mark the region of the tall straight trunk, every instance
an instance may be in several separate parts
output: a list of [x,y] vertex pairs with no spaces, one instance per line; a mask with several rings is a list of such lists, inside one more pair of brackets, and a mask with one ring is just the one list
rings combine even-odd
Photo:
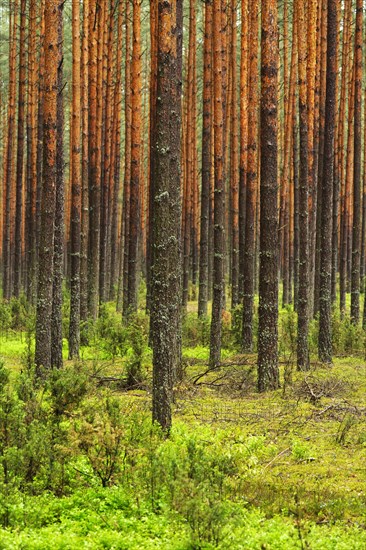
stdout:
[[[353,110],[354,106],[353,97],[353,71],[351,57],[352,59],[351,32],[352,8],[352,0],[347,0],[345,4],[343,41],[342,52],[342,73],[340,103],[339,151],[338,157],[339,161],[338,171],[341,184],[340,195],[340,221],[339,254],[340,292],[340,312],[343,317],[346,304],[346,273],[347,251],[347,234],[346,230],[347,220],[347,200],[349,176],[348,166],[349,166],[350,149],[352,142],[351,133],[353,130]],[[347,154],[345,154],[345,132],[347,116],[347,88],[348,90],[348,115],[349,117],[347,145]]]
[[290,178],[291,173],[292,151],[293,131],[292,133],[295,86],[297,73],[296,68],[297,40],[296,25],[293,22],[291,63],[289,81],[289,85],[285,107],[285,127],[283,164],[281,193],[280,220],[279,228],[280,232],[280,244],[279,249],[283,259],[283,307],[289,303],[290,271],[290,227],[291,223],[290,216],[290,189],[291,185]]
[[44,128],[44,88],[45,60],[45,50],[44,46],[45,34],[45,0],[43,0],[39,6],[39,15],[41,23],[40,36],[40,50],[39,59],[38,82],[38,106],[37,129],[37,169],[36,208],[36,256],[35,260],[36,266],[36,271],[38,270],[39,254],[39,247],[41,227],[42,207],[41,201],[42,197],[43,178],[44,138],[43,134]]
[[158,0],[153,0],[150,4],[150,46],[151,60],[150,64],[149,109],[149,150],[148,171],[149,175],[148,188],[148,201],[147,246],[146,269],[147,294],[146,301],[146,307],[149,312],[150,308],[151,288],[151,267],[153,263],[152,250],[153,252],[153,227],[154,211],[153,207],[154,201],[154,182],[152,176],[154,169],[154,151],[153,142],[155,138],[156,124],[156,111],[155,107],[157,94],[157,35],[158,13]]
[[302,0],[297,0],[296,5],[296,14],[298,29],[297,33],[298,41],[298,62],[299,84],[299,106],[300,128],[300,166],[299,189],[299,268],[298,301],[297,305],[298,317],[297,365],[299,370],[308,370],[310,366],[309,359],[308,334],[309,328],[309,235],[308,212],[308,141],[307,116],[306,60],[307,53],[306,44],[306,37],[304,31],[306,23],[306,13],[305,6]]
[[[3,269],[3,278],[2,282],[3,288],[3,298],[7,300],[10,299],[11,293],[11,202],[13,175],[13,150],[15,135],[16,73],[16,45],[18,13],[18,1],[13,2],[13,13],[9,20],[9,32],[10,36],[9,47],[9,80],[7,130],[7,143],[4,170],[4,201],[3,232],[3,255],[2,259]],[[11,12],[11,3],[9,2],[10,14]]]
[[324,146],[324,158],[322,183],[321,237],[320,280],[319,317],[319,332],[318,347],[319,359],[323,362],[330,363],[332,359],[331,316],[331,286],[332,252],[333,196],[334,174],[334,138],[336,91],[336,57],[337,23],[336,0],[328,0],[327,41],[327,67],[326,90]]
[[212,165],[211,158],[212,122],[211,96],[212,84],[212,1],[204,3],[205,21],[204,50],[204,68],[203,101],[202,148],[202,174],[201,197],[201,214],[200,237],[200,261],[199,282],[198,315],[202,317],[207,315],[208,291],[208,268],[209,256],[208,252],[209,244],[209,213],[210,189]]
[[99,288],[99,240],[100,218],[100,183],[98,175],[98,161],[99,153],[98,146],[97,113],[98,109],[97,102],[97,97],[101,90],[98,90],[98,38],[101,15],[97,0],[89,0],[89,29],[88,33],[89,45],[89,79],[88,83],[89,105],[89,118],[88,122],[89,138],[88,146],[89,152],[89,225],[88,248],[88,306],[89,314],[92,319],[96,319],[98,312]]
[[[321,236],[322,189],[321,182],[323,174],[324,154],[325,105],[326,95],[326,73],[327,51],[327,2],[321,2],[320,5],[320,60],[318,73],[317,77],[319,85],[319,105],[316,109],[317,121],[317,141],[316,164],[315,168],[317,176],[316,220],[315,261],[310,264],[314,267],[310,276],[310,285],[311,289],[309,298],[310,304],[309,317],[312,318],[319,313],[320,277]],[[309,233],[309,252],[312,260],[311,248],[312,244],[311,240],[311,236]]]
[[118,281],[118,270],[119,260],[118,245],[118,222],[119,200],[120,186],[121,164],[121,156],[120,152],[121,142],[121,122],[122,82],[122,42],[124,18],[124,3],[120,1],[118,12],[117,50],[116,69],[116,81],[113,118],[113,140],[112,144],[113,150],[112,156],[114,189],[113,190],[112,216],[111,225],[111,239],[110,282],[109,299],[114,301],[116,293],[116,288]]
[[195,4],[194,0],[190,0],[189,21],[189,39],[187,63],[187,70],[185,116],[185,141],[184,156],[185,162],[184,185],[184,192],[183,227],[182,225],[184,247],[183,264],[183,307],[186,307],[189,297],[189,290],[190,272],[191,276],[193,292],[197,266],[197,195],[196,152],[196,97],[195,93],[196,85],[196,19]]
[[213,295],[210,342],[210,364],[213,368],[219,364],[221,355],[222,316],[224,296],[224,201],[224,181],[223,172],[224,156],[223,137],[224,133],[223,106],[223,97],[221,43],[221,21],[222,17],[221,0],[213,0],[213,49],[214,59],[213,68],[214,72],[213,85],[213,90],[215,98],[214,107],[214,217],[214,252],[213,275]]
[[262,5],[261,100],[261,164],[260,187],[261,198],[260,205],[260,263],[259,286],[259,319],[258,342],[258,391],[273,390],[279,388],[278,349],[278,220],[277,204],[278,188],[277,143],[278,107],[278,41],[277,0],[263,0]]
[[345,181],[342,200],[341,223],[340,265],[340,309],[342,317],[346,308],[346,297],[348,278],[348,262],[350,254],[349,245],[349,228],[351,215],[350,206],[352,194],[353,174],[353,166],[354,156],[353,152],[354,146],[354,110],[355,104],[354,100],[355,86],[355,63],[353,63],[352,76],[349,84],[348,101],[348,132],[346,155]]
[[361,129],[362,93],[362,77],[363,73],[362,60],[363,28],[363,0],[357,0],[356,5],[356,21],[355,44],[355,84],[354,107],[354,141],[353,182],[353,220],[352,243],[352,262],[351,285],[351,320],[353,324],[358,324],[360,317],[360,256],[361,234],[361,142],[362,144]]
[[310,306],[309,315],[312,315],[312,299],[314,295],[315,261],[316,236],[317,220],[317,187],[318,185],[317,178],[315,152],[316,143],[315,130],[315,98],[317,50],[317,26],[318,0],[309,0],[308,4],[307,23],[307,93],[308,133],[308,171],[309,193],[309,272],[310,294]]
[[[332,209],[333,218],[332,223],[332,266],[331,299],[332,305],[335,304],[337,296],[337,278],[338,268],[339,248],[338,244],[339,230],[339,216],[340,194],[339,161],[339,156],[340,152],[339,141],[340,135],[339,130],[340,122],[339,93],[340,89],[338,76],[340,65],[340,40],[336,39],[336,43],[335,64],[336,62],[335,103],[335,125],[334,148],[333,202]],[[336,26],[338,30],[340,27],[340,20],[341,6],[336,2]]]
[[173,382],[179,359],[177,328],[179,324],[181,301],[180,287],[181,283],[180,251],[179,234],[177,230],[177,221],[181,217],[180,178],[181,100],[181,67],[179,63],[179,50],[182,46],[178,36],[180,31],[178,5],[183,0],[159,1],[157,36],[158,67],[157,78],[157,88],[159,101],[156,101],[156,147],[153,177],[155,197],[154,204],[154,262],[152,272],[152,296],[151,311],[153,354],[153,420],[159,423],[166,433],[171,429],[171,407]]
[[28,54],[28,99],[27,120],[26,124],[27,142],[27,162],[26,175],[27,195],[26,200],[25,241],[26,259],[25,267],[26,275],[26,294],[29,302],[33,303],[35,298],[36,282],[36,205],[37,183],[37,88],[36,84],[37,78],[37,67],[36,58],[37,38],[36,33],[37,19],[36,0],[31,0],[29,6]]
[[130,15],[131,5],[129,0],[126,0],[125,26],[126,46],[125,81],[125,166],[124,181],[123,204],[123,223],[122,227],[123,233],[123,238],[121,237],[121,243],[123,243],[123,268],[122,272],[123,278],[123,315],[126,316],[128,308],[128,297],[129,249],[128,243],[129,233],[130,191],[131,167],[131,129],[132,125],[131,120],[132,115],[131,102],[131,34]]
[[195,1],[190,0],[190,48],[192,52],[188,68],[190,75],[188,83],[191,89],[191,103],[188,107],[188,116],[187,121],[189,125],[190,135],[189,149],[187,151],[187,155],[191,160],[189,163],[191,186],[191,237],[192,278],[192,299],[196,300],[196,288],[198,268],[198,186],[197,153],[197,74],[196,63],[197,55],[196,51],[197,47],[196,14]]
[[[186,309],[189,298],[190,260],[191,258],[191,234],[192,224],[191,220],[192,210],[192,182],[191,177],[192,173],[191,166],[192,162],[191,153],[191,129],[190,118],[188,115],[189,109],[188,107],[191,103],[191,88],[188,76],[186,84],[186,97],[183,103],[183,112],[184,116],[183,131],[184,142],[182,148],[182,156],[184,164],[183,177],[183,199],[182,222],[183,261],[182,286],[182,308]],[[188,66],[189,64],[189,56],[188,58]]]
[[81,238],[81,138],[80,134],[81,124],[81,52],[80,29],[80,6],[78,2],[73,2],[72,11],[72,53],[73,57],[72,72],[72,168],[71,195],[71,226],[70,230],[71,252],[70,304],[69,349],[69,358],[79,357],[80,335],[80,266]]
[[140,161],[141,139],[142,124],[141,115],[142,106],[141,81],[141,0],[133,0],[133,40],[132,55],[131,78],[131,166],[130,193],[130,197],[128,253],[128,281],[127,304],[127,312],[133,312],[137,310],[138,278],[138,249],[140,217]]
[[64,251],[64,236],[65,222],[64,218],[65,210],[64,167],[63,133],[64,129],[63,81],[63,10],[64,2],[59,0],[58,13],[58,72],[57,85],[58,89],[57,100],[57,143],[56,166],[56,203],[54,233],[53,291],[52,318],[52,327],[51,331],[52,335],[52,367],[61,368],[63,363],[62,350],[63,335],[62,332],[62,306],[63,300],[62,289],[63,273]]
[[257,145],[258,135],[258,25],[258,4],[257,0],[250,0],[249,5],[249,16],[250,20],[249,31],[249,91],[248,120],[248,146],[246,192],[245,255],[243,286],[244,291],[243,298],[243,318],[242,345],[243,351],[252,352],[253,342],[253,309],[255,285],[255,272],[254,268],[255,256],[255,218],[258,172],[258,149]]
[[239,176],[238,169],[239,165],[238,160],[238,128],[237,105],[237,77],[236,68],[237,64],[236,60],[237,52],[236,0],[231,0],[231,12],[232,16],[231,27],[231,101],[231,122],[230,155],[231,153],[230,166],[231,194],[232,229],[231,240],[231,271],[232,301],[231,305],[233,309],[239,304]]
[[50,0],[45,3],[44,19],[45,23],[44,50],[48,52],[45,58],[44,89],[44,103],[43,107],[44,121],[43,135],[44,151],[42,193],[41,228],[39,240],[39,259],[35,349],[35,362],[38,376],[43,375],[43,369],[47,370],[51,368],[51,330],[53,283],[54,237],[55,210],[56,204],[56,193],[57,119],[58,71],[59,58],[58,39],[59,0]]
[[28,83],[27,136],[27,190],[26,213],[26,280],[27,298],[30,303],[34,303],[36,291],[36,241],[37,237],[36,214],[37,186],[37,104],[38,100],[37,87],[37,11],[36,0],[31,0],[29,7],[28,50]]
[[81,205],[80,254],[80,320],[85,323],[88,316],[88,247],[89,225],[89,123],[89,105],[88,101],[89,77],[89,24],[89,19],[92,14],[89,10],[89,0],[84,0],[83,5],[83,24],[82,47],[81,70],[82,71],[81,90],[82,141],[82,183],[81,194],[82,192]]
[[243,300],[244,292],[245,249],[245,229],[246,207],[246,173],[248,149],[247,145],[248,133],[248,103],[249,99],[248,94],[248,62],[249,64],[248,51],[249,42],[248,33],[248,0],[242,0],[241,5],[241,50],[240,73],[240,148],[239,171],[239,269],[238,290],[240,302]]
[[114,54],[113,49],[114,27],[114,10],[111,2],[109,2],[109,11],[106,17],[108,24],[106,26],[107,42],[104,48],[104,55],[106,67],[105,71],[106,75],[103,79],[103,84],[106,88],[105,95],[105,103],[103,121],[104,136],[103,137],[103,143],[102,166],[103,172],[101,192],[101,213],[100,242],[99,287],[100,301],[103,302],[107,301],[109,294],[108,276],[110,272],[108,258],[109,254],[110,236],[110,212],[111,190],[110,180],[112,172],[112,123],[113,101]]
[[17,144],[16,173],[16,205],[15,220],[14,251],[14,295],[18,298],[21,288],[22,247],[23,190],[23,169],[24,147],[24,131],[25,109],[26,71],[26,0],[21,0],[20,7],[19,64],[18,106],[18,121]]
[[360,270],[360,275],[361,285],[364,285],[365,281],[366,267],[366,212],[366,124],[364,124],[364,147],[363,168],[362,189],[362,212],[361,235],[361,247]]

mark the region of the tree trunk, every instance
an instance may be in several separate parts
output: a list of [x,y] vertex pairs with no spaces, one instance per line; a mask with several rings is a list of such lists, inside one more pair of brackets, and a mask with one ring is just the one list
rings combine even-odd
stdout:
[[37,19],[36,0],[31,0],[29,5],[28,58],[28,99],[27,122],[27,173],[26,177],[27,185],[26,212],[25,229],[26,265],[25,269],[26,273],[26,290],[27,298],[30,303],[34,303],[36,291],[36,206],[37,184],[37,74],[36,52],[37,44],[37,38],[36,33]]
[[248,64],[249,60],[248,55],[248,47],[249,43],[248,32],[248,0],[242,0],[241,5],[241,50],[240,73],[240,149],[239,172],[239,270],[238,291],[240,302],[243,300],[244,292],[245,251],[245,229],[246,207],[246,176],[248,149],[248,87]]
[[14,296],[18,297],[21,289],[22,246],[22,227],[23,205],[23,168],[24,146],[24,128],[25,106],[26,74],[26,0],[21,0],[20,7],[20,24],[19,67],[18,104],[18,122],[17,145],[16,176],[16,209],[15,216],[14,255]]
[[168,1],[159,0],[157,44],[158,60],[157,86],[156,117],[156,149],[154,153],[154,216],[153,254],[151,315],[153,348],[153,420],[161,425],[164,431],[169,432],[171,425],[171,405],[174,375],[178,365],[178,336],[177,329],[179,325],[181,302],[180,288],[181,284],[180,249],[179,234],[177,224],[181,217],[180,176],[181,102],[181,70],[179,64],[179,48],[181,44],[178,37],[180,30],[178,15],[178,8],[176,0]]
[[309,359],[308,336],[309,324],[309,235],[308,212],[308,143],[307,120],[307,100],[306,77],[306,37],[304,33],[304,29],[306,24],[306,15],[305,6],[303,0],[297,0],[296,4],[298,32],[297,31],[298,43],[299,98],[300,134],[300,167],[299,190],[299,268],[298,301],[297,307],[298,315],[297,365],[299,370],[307,370],[310,368]]
[[35,362],[38,376],[43,375],[43,369],[47,370],[51,368],[51,330],[53,282],[54,242],[54,232],[56,197],[56,167],[57,145],[57,108],[59,51],[58,46],[58,18],[59,0],[50,0],[45,3],[45,25],[44,48],[47,53],[45,57],[44,92],[44,104],[43,108],[44,120],[43,136],[44,148],[42,193],[41,228],[39,240],[39,264],[35,351]]
[[331,290],[332,248],[333,196],[334,174],[334,135],[336,91],[336,52],[337,30],[336,0],[328,0],[327,45],[327,67],[326,90],[325,118],[323,175],[321,183],[322,189],[321,222],[321,247],[320,270],[319,325],[318,354],[321,362],[330,363],[332,359],[331,316]]
[[258,19],[258,4],[257,0],[250,0],[249,9],[250,26],[249,31],[249,95],[248,118],[248,147],[247,170],[246,193],[246,209],[244,278],[243,283],[244,292],[243,309],[243,322],[242,345],[243,351],[251,352],[253,345],[253,309],[255,285],[255,272],[254,268],[255,256],[255,217],[257,190],[258,168],[258,149],[257,145],[258,133]]
[[62,308],[63,298],[62,291],[64,252],[64,238],[65,222],[64,218],[65,208],[64,167],[63,133],[64,129],[63,81],[63,0],[59,0],[58,13],[58,47],[59,51],[58,64],[58,80],[57,84],[58,88],[57,101],[57,143],[56,166],[56,206],[54,232],[55,230],[54,240],[53,287],[52,324],[52,367],[61,368],[63,363],[62,350],[63,335],[62,332]]
[[[8,301],[11,296],[11,205],[13,174],[13,149],[15,134],[15,114],[16,92],[16,45],[18,12],[18,0],[13,3],[13,16],[9,18],[9,32],[10,36],[9,45],[9,81],[8,104],[8,110],[7,143],[4,170],[4,205],[3,238],[3,255],[2,259],[3,269],[3,298]],[[10,9],[12,5],[9,3]]]
[[213,45],[214,61],[213,65],[214,73],[214,86],[213,90],[215,98],[214,107],[214,201],[214,252],[213,275],[213,296],[211,325],[210,348],[210,364],[212,368],[219,364],[221,355],[222,318],[224,295],[224,215],[224,198],[225,191],[223,173],[224,154],[223,141],[223,132],[224,128],[223,113],[223,95],[222,72],[221,41],[221,21],[222,17],[220,0],[213,0]]
[[89,9],[89,0],[84,0],[83,5],[83,25],[81,69],[82,73],[81,105],[82,115],[82,200],[81,223],[80,246],[80,320],[85,323],[88,317],[88,248],[89,226],[89,102],[88,104],[89,76],[89,19],[93,13]]
[[261,199],[260,206],[260,263],[259,286],[259,319],[258,342],[258,391],[273,390],[279,388],[278,349],[278,214],[277,207],[278,185],[278,168],[277,164],[278,154],[277,146],[278,104],[278,83],[277,79],[278,67],[278,41],[277,0],[263,0],[262,5],[261,101],[261,165],[260,188]]
[[207,316],[208,290],[208,280],[209,216],[210,188],[212,165],[211,153],[212,127],[211,93],[212,85],[212,1],[204,3],[205,9],[204,61],[203,105],[202,146],[202,171],[201,204],[200,249],[199,293],[198,304],[198,313],[199,317]]
[[232,16],[231,27],[231,111],[230,156],[231,154],[230,164],[231,202],[231,220],[232,224],[231,243],[231,274],[232,296],[231,306],[233,310],[239,304],[239,193],[238,132],[237,103],[237,86],[236,65],[237,47],[236,0],[231,0],[231,12]]
[[352,263],[351,286],[351,322],[355,325],[359,323],[360,315],[360,256],[361,234],[361,145],[362,141],[361,134],[362,87],[362,72],[363,74],[362,59],[363,29],[363,0],[357,0],[356,5],[356,20],[355,43],[355,81],[354,104],[354,140],[353,181],[353,220],[352,243]]
[[69,349],[69,358],[79,357],[80,335],[80,260],[81,244],[80,240],[81,236],[81,165],[80,161],[81,147],[80,129],[81,127],[81,99],[80,95],[81,87],[81,61],[80,56],[81,52],[80,29],[80,6],[78,2],[73,2],[72,9],[72,52],[73,56],[72,73],[72,168],[71,195],[71,226],[70,230],[71,252],[70,306]]
[[89,138],[88,148],[89,152],[89,220],[88,259],[88,306],[89,314],[92,319],[96,319],[98,312],[99,292],[99,241],[100,219],[100,184],[98,172],[98,159],[99,155],[98,128],[97,118],[98,114],[97,97],[102,91],[98,88],[98,38],[101,14],[97,7],[98,3],[97,0],[89,0],[89,74],[88,90],[89,96],[89,118],[88,122]]
[[131,105],[132,109],[131,128],[131,168],[130,191],[129,229],[128,242],[128,281],[127,304],[127,314],[137,311],[138,279],[138,250],[140,215],[140,166],[141,132],[142,127],[141,114],[141,0],[133,0],[133,41],[131,75]]

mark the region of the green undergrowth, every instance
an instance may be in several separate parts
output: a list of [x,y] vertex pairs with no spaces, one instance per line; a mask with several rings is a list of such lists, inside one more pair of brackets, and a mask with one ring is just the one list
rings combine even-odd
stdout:
[[[140,313],[124,326],[109,304],[96,324],[83,327],[84,345],[79,363],[65,362],[65,369],[54,373],[41,387],[36,383],[32,361],[34,338],[29,324],[17,328],[5,327],[0,338],[0,437],[0,549],[155,549],[178,550],[218,549],[278,550],[297,549],[342,550],[366,548],[366,367],[362,332],[350,326],[347,320],[333,319],[339,354],[332,367],[319,364],[313,352],[311,369],[307,374],[296,371],[293,353],[296,317],[290,309],[280,311],[280,390],[259,396],[256,390],[256,355],[241,355],[236,344],[235,330],[228,330],[233,317],[224,318],[224,349],[220,368],[208,369],[208,324],[190,312],[184,320],[184,380],[175,386],[172,431],[168,440],[151,423],[151,351],[148,346],[147,315]],[[313,322],[310,342],[313,350],[317,321]]]

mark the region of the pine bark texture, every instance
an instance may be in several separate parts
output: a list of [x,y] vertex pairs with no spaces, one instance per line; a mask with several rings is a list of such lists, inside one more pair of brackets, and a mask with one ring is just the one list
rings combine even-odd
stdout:
[[308,333],[309,329],[309,236],[308,211],[308,200],[309,196],[308,183],[308,140],[307,117],[306,60],[307,51],[304,30],[306,27],[306,12],[303,0],[297,0],[296,4],[298,32],[297,31],[298,43],[298,62],[299,84],[299,114],[300,136],[300,164],[299,187],[299,267],[298,300],[297,304],[298,318],[297,366],[299,370],[308,370],[310,366],[309,361]]
[[171,408],[173,381],[179,365],[179,346],[178,341],[181,300],[180,233],[177,229],[177,222],[181,217],[180,164],[181,100],[181,69],[179,65],[180,29],[178,17],[179,2],[158,0],[157,48],[158,56],[156,114],[156,148],[154,154],[154,220],[153,251],[151,316],[153,351],[153,420],[159,423],[165,431],[169,431],[171,424]]
[[354,103],[354,148],[353,153],[354,157],[353,162],[353,220],[352,243],[352,261],[351,284],[351,320],[353,324],[358,324],[360,317],[360,263],[361,253],[360,249],[361,243],[361,145],[362,141],[361,134],[362,87],[362,75],[363,71],[362,62],[363,26],[363,0],[357,0],[356,5],[356,20],[354,62],[355,62],[355,80]]
[[278,349],[278,213],[277,209],[278,183],[278,168],[277,163],[278,157],[277,136],[278,130],[278,41],[277,0],[263,0],[262,4],[261,77],[261,135],[260,216],[260,261],[259,284],[259,319],[258,342],[258,387],[259,391],[273,390],[279,388]]
[[224,204],[225,198],[224,175],[224,148],[223,89],[222,78],[223,80],[221,49],[221,21],[222,17],[220,0],[213,0],[213,47],[214,61],[213,65],[214,75],[213,79],[214,83],[214,165],[214,247],[213,274],[213,294],[210,343],[210,364],[212,368],[219,364],[221,357],[222,315],[224,304],[224,248],[225,230],[224,225],[225,221]]
[[198,314],[200,317],[207,316],[208,291],[209,235],[209,218],[210,188],[212,168],[211,143],[212,137],[212,103],[211,99],[212,81],[212,2],[210,1],[204,3],[205,10],[204,62],[203,104],[202,150],[202,175],[201,200],[200,252],[199,288],[198,307]]
[[71,247],[70,304],[69,350],[69,359],[79,356],[80,336],[80,266],[81,244],[81,208],[82,204],[81,187],[81,137],[80,133],[81,125],[81,52],[80,29],[80,6],[78,2],[73,2],[72,11],[73,62],[72,73],[72,168],[71,195],[71,229],[70,233]]
[[59,60],[58,51],[58,0],[46,1],[44,14],[45,20],[44,50],[48,52],[45,58],[43,119],[44,121],[43,132],[44,150],[43,165],[42,200],[41,222],[39,248],[38,292],[37,303],[35,361],[38,375],[42,375],[43,370],[51,369],[51,328],[53,284],[54,228],[56,200],[56,166],[57,144],[57,124],[58,64]]
[[319,359],[323,362],[330,363],[332,359],[331,314],[332,255],[333,203],[334,171],[334,145],[335,123],[336,81],[336,51],[337,29],[336,0],[328,0],[327,47],[327,68],[326,91],[325,119],[323,176],[321,181],[322,189],[321,222],[321,242],[320,275],[319,320]]
[[259,8],[257,0],[250,0],[249,5],[249,62],[249,86],[248,125],[248,149],[246,183],[246,205],[244,266],[243,281],[243,322],[242,345],[243,351],[252,352],[253,342],[253,311],[255,284],[255,217],[257,193],[258,165],[258,98],[259,94],[258,83],[258,10]]

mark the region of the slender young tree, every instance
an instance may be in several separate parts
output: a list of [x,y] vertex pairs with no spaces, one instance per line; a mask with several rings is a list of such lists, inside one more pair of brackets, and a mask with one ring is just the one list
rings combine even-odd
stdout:
[[153,241],[154,245],[152,276],[152,296],[151,311],[153,354],[153,420],[161,425],[164,431],[169,432],[171,425],[171,406],[173,382],[178,365],[179,358],[177,329],[179,325],[181,302],[180,288],[181,284],[180,250],[179,233],[177,229],[177,221],[181,217],[180,176],[181,90],[181,67],[179,63],[181,43],[178,36],[181,32],[178,5],[182,0],[159,0],[158,6],[157,44],[158,62],[156,115],[156,144],[154,168],[154,231]]
[[277,147],[278,121],[278,41],[277,0],[262,0],[261,57],[261,165],[260,188],[261,199],[260,206],[260,263],[259,286],[259,319],[258,342],[258,391],[273,390],[279,388],[278,349],[278,218],[277,206],[278,186],[278,151]]
[[44,119],[43,136],[44,149],[43,168],[42,197],[41,223],[39,243],[38,291],[37,304],[35,350],[35,362],[38,375],[42,375],[44,370],[51,369],[51,330],[53,282],[54,242],[54,232],[56,197],[56,167],[57,145],[57,110],[58,76],[59,55],[58,40],[59,0],[50,0],[45,3],[44,19],[45,23],[44,50],[48,52],[45,58],[44,90],[43,121]]
[[328,0],[327,45],[327,68],[326,91],[324,149],[323,177],[321,182],[322,190],[321,221],[321,243],[320,276],[319,319],[319,337],[318,341],[319,359],[323,362],[330,363],[332,359],[331,316],[331,294],[332,244],[333,214],[332,210],[333,200],[334,172],[334,144],[335,122],[336,82],[336,57],[337,23],[336,0]]

